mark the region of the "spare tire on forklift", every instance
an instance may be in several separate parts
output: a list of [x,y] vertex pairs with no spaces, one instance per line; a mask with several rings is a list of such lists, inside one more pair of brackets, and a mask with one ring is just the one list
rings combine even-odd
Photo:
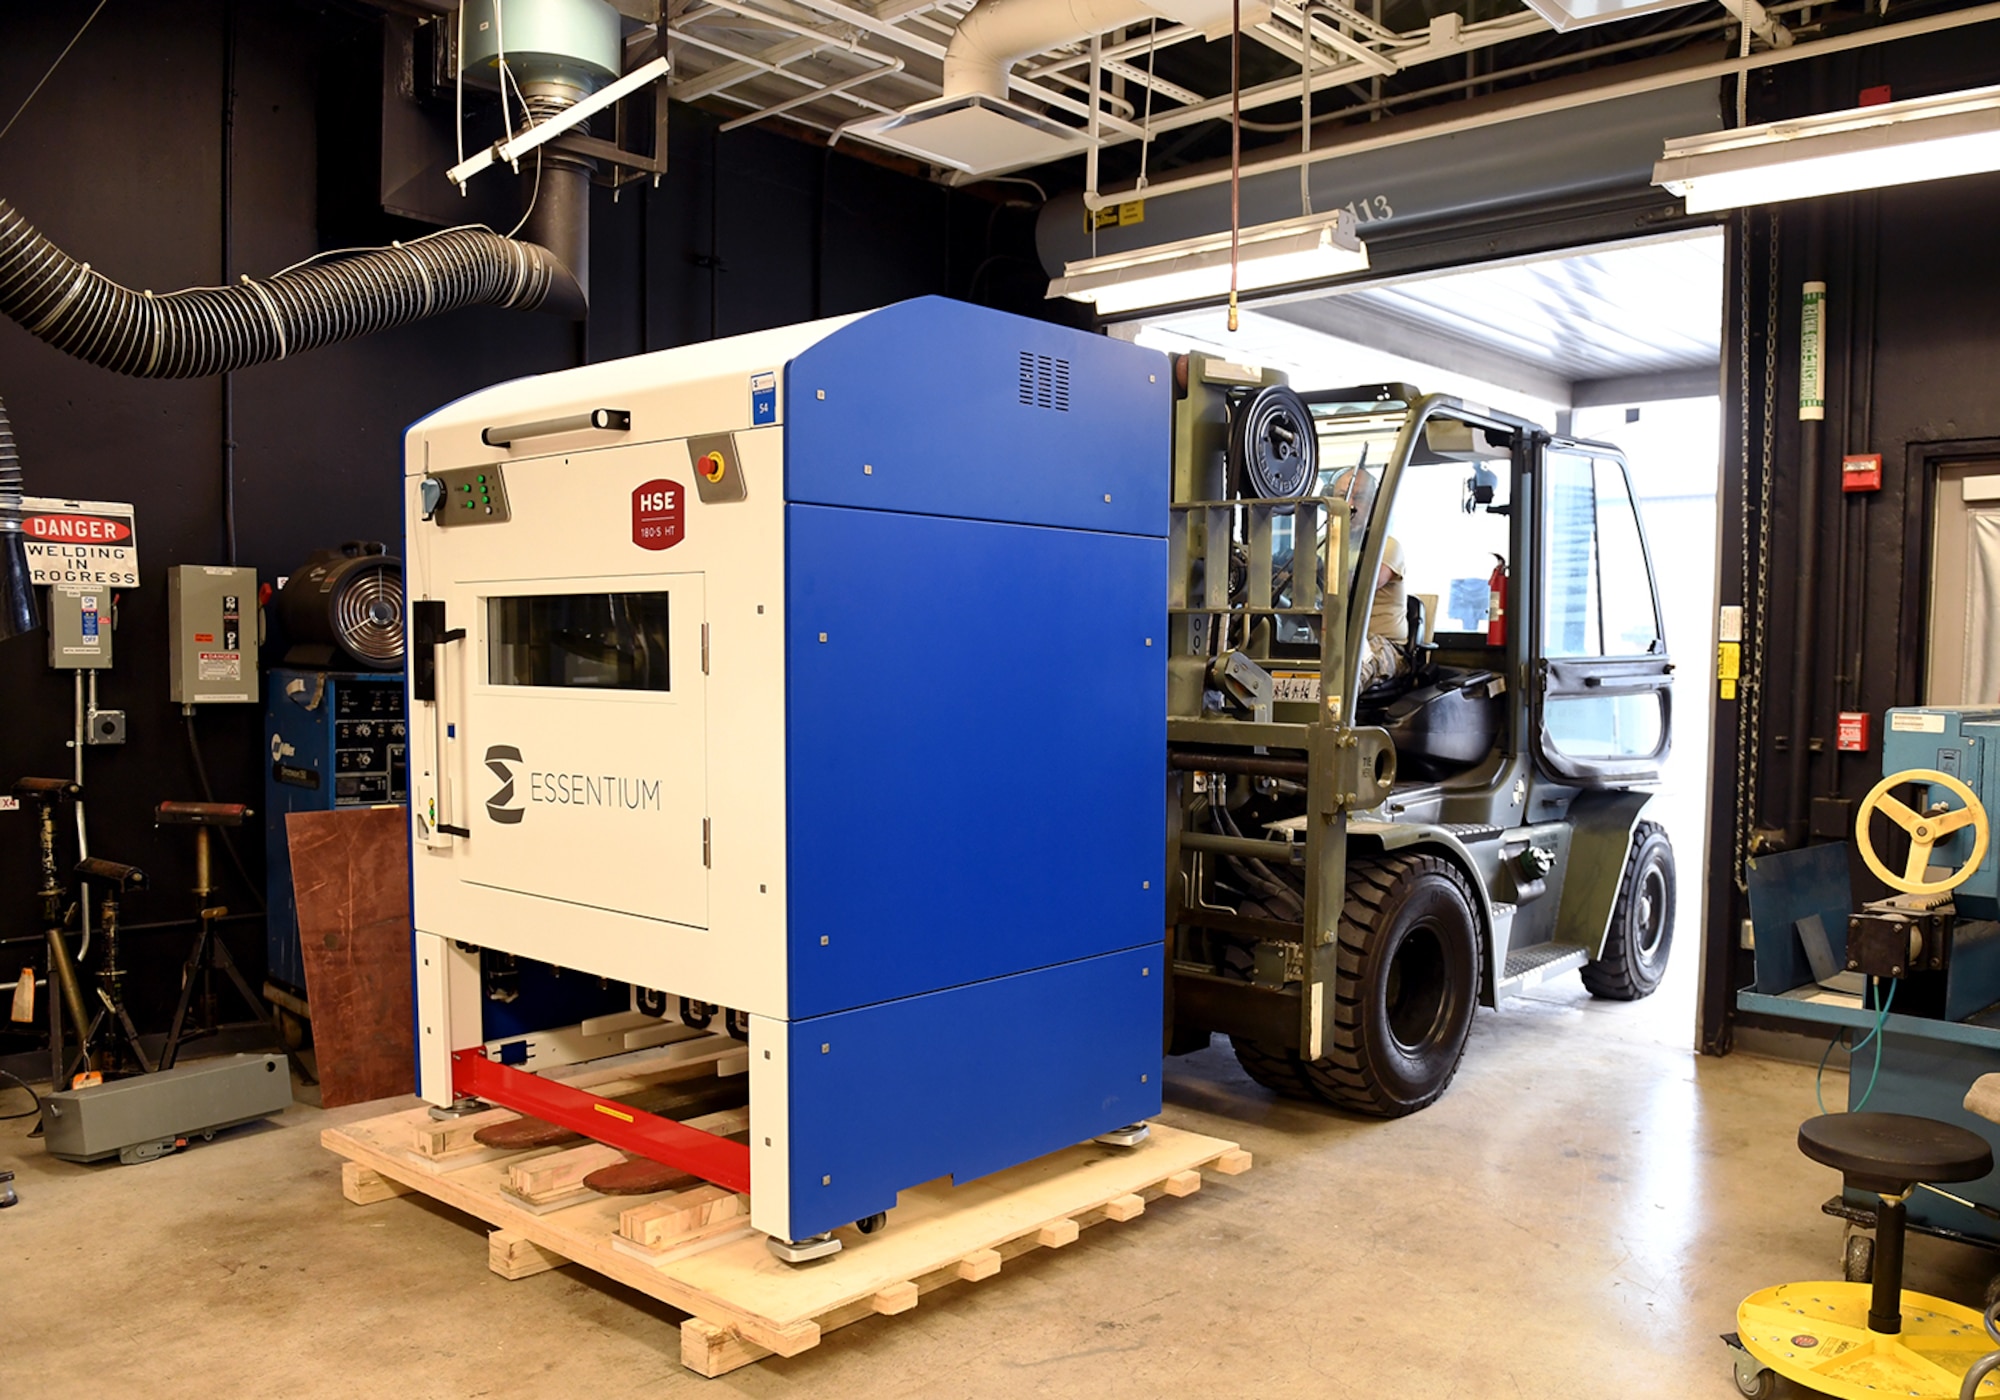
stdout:
[[1660,824],[1643,820],[1634,829],[1633,840],[1600,957],[1578,970],[1586,989],[1597,998],[1632,1001],[1643,998],[1655,991],[1664,975],[1671,948],[1676,902],[1676,872],[1670,840]]
[[1324,1059],[1297,1061],[1301,1076],[1318,1096],[1336,1106],[1378,1118],[1401,1117],[1426,1107],[1445,1092],[1463,1056],[1479,994],[1482,952],[1472,889],[1458,866],[1434,854],[1412,854],[1351,860],[1338,935],[1338,962]]

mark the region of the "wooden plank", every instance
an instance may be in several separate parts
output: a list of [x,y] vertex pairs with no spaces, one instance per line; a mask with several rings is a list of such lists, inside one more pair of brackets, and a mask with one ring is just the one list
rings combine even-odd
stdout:
[[413,971],[410,953],[408,814],[399,808],[348,808],[329,811],[290,813],[285,819],[306,988],[312,1011],[323,1107],[330,1108],[411,1093],[415,1088]]
[[521,1279],[563,1266],[570,1261],[513,1231],[501,1229],[489,1233],[489,1267],[493,1272],[511,1280]]
[[872,1300],[873,1309],[878,1315],[891,1316],[914,1309],[919,1302],[919,1289],[917,1283],[905,1281],[876,1292]]
[[353,1161],[343,1161],[342,1166],[342,1191],[345,1198],[355,1205],[366,1205],[409,1193],[412,1188],[382,1175]]
[[1074,1219],[1061,1219],[1043,1226],[1036,1234],[1037,1243],[1044,1247],[1053,1249],[1065,1246],[1075,1241],[1080,1233],[1080,1227]]
[[1201,1176],[1198,1169],[1191,1169],[1175,1173],[1164,1180],[1160,1185],[1164,1194],[1171,1197],[1182,1198],[1193,1194],[1201,1188]]
[[599,1168],[624,1161],[624,1154],[617,1149],[601,1143],[587,1143],[579,1147],[558,1151],[510,1165],[508,1169],[508,1186],[517,1194],[531,1202],[545,1202],[555,1197],[580,1190],[585,1176]]
[[689,1369],[706,1378],[715,1378],[774,1354],[769,1350],[749,1341],[732,1328],[691,1317],[681,1324],[681,1362]]
[[820,1343],[822,1331],[817,1321],[806,1321],[780,1326],[758,1319],[746,1319],[738,1324],[737,1328],[745,1338],[779,1356],[790,1357],[799,1355]]
[[1122,1223],[1138,1217],[1144,1212],[1146,1205],[1144,1197],[1134,1192],[1116,1198],[1104,1204],[1103,1209],[1106,1219]]
[[632,1242],[652,1248],[663,1248],[675,1239],[703,1226],[747,1214],[748,1198],[719,1186],[703,1185],[625,1209],[620,1213],[618,1234]]
[[418,1155],[431,1159],[443,1158],[457,1152],[478,1149],[475,1134],[483,1127],[514,1121],[520,1116],[511,1110],[496,1108],[452,1118],[431,1119],[425,1111],[424,1116],[410,1124],[410,1146]]
[[999,1274],[1003,1261],[997,1250],[989,1249],[976,1251],[960,1260],[956,1267],[956,1277],[967,1282],[978,1281]]
[[1237,1175],[1249,1170],[1252,1165],[1252,1155],[1249,1151],[1233,1148],[1218,1156],[1211,1164],[1214,1170],[1223,1175]]

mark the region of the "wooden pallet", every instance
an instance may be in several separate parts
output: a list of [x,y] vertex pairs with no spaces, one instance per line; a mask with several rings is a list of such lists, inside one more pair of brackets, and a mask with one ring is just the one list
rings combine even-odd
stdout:
[[[934,1287],[993,1278],[1007,1260],[1033,1249],[1064,1247],[1090,1224],[1132,1221],[1156,1198],[1192,1195],[1202,1185],[1201,1167],[1229,1176],[1249,1169],[1252,1157],[1233,1143],[1156,1124],[1147,1140],[1133,1148],[1078,1145],[958,1188],[945,1179],[903,1192],[883,1231],[867,1236],[845,1227],[841,1253],[800,1267],[772,1257],[761,1234],[749,1228],[747,1199],[711,1186],[647,1197],[604,1197],[576,1184],[606,1150],[598,1146],[505,1153],[479,1147],[470,1136],[492,1113],[440,1124],[422,1107],[323,1130],[321,1144],[343,1157],[342,1193],[359,1206],[418,1191],[488,1222],[491,1270],[513,1280],[575,1262],[691,1314],[681,1325],[681,1362],[703,1376],[715,1377],[770,1355],[794,1356],[818,1344],[825,1332],[872,1316],[905,1313]],[[609,1096],[655,1077],[737,1070],[729,1049],[688,1046],[668,1068],[647,1064],[563,1077]],[[738,1127],[729,1113],[690,1122],[725,1134]]]

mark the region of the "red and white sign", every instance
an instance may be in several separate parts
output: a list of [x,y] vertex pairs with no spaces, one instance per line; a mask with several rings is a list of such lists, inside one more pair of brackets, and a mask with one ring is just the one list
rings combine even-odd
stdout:
[[1867,752],[1869,744],[1870,718],[1868,712],[1840,712],[1837,716],[1836,747],[1839,752]]
[[29,497],[23,500],[23,536],[34,583],[41,585],[78,585],[125,589],[140,586],[132,504]]
[[1844,492],[1872,491],[1881,489],[1882,479],[1882,458],[1880,454],[1845,455],[1842,460],[1842,488]]
[[632,494],[632,539],[635,544],[650,550],[665,550],[680,542],[685,536],[685,486],[670,480],[656,479],[636,487]]

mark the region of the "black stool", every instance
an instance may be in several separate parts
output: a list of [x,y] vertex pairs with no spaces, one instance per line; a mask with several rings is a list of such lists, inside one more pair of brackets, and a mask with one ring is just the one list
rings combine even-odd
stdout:
[[1969,1130],[1932,1119],[1891,1113],[1864,1112],[1825,1115],[1808,1120],[1799,1128],[1798,1145],[1805,1156],[1842,1172],[1848,1187],[1878,1195],[1876,1244],[1868,1326],[1872,1332],[1893,1335],[1901,1331],[1901,1298],[1907,1197],[1917,1184],[1970,1181],[1986,1176],[1995,1166],[1989,1143]]

